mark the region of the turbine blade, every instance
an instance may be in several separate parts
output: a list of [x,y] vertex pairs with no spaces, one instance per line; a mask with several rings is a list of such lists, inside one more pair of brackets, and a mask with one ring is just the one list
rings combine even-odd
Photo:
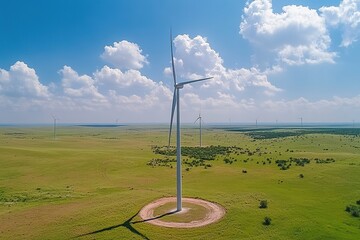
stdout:
[[174,63],[173,48],[172,30],[170,28],[170,40],[171,50],[171,54],[172,70],[174,83],[174,87],[177,83],[176,82],[176,80],[175,66]]
[[174,89],[173,100],[172,104],[171,119],[170,123],[169,132],[168,147],[170,146],[171,135],[172,131],[172,127],[174,114],[177,100],[176,91],[177,93],[176,89]]
[[208,78],[204,78],[195,80],[187,81],[179,83],[175,86],[180,87],[181,87],[187,84],[194,83],[194,82],[198,82],[208,80],[214,78],[212,77],[206,77]]
[[201,118],[199,117],[195,120],[194,124]]

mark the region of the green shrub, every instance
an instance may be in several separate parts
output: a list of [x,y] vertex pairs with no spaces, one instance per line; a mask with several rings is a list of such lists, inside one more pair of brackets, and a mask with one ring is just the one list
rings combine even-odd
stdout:
[[347,205],[345,209],[346,212],[350,212],[351,207],[349,206],[351,205]]
[[268,203],[267,205],[267,200],[260,200],[260,203],[259,208],[267,208],[267,207]]
[[265,217],[263,223],[263,225],[270,225],[271,223],[271,218],[269,217]]
[[360,217],[360,210],[358,209],[354,209],[356,210],[353,210],[349,213],[353,216],[356,217]]
[[360,217],[360,206],[353,205],[349,204],[351,205],[347,205],[345,211],[349,212],[352,216],[356,217]]

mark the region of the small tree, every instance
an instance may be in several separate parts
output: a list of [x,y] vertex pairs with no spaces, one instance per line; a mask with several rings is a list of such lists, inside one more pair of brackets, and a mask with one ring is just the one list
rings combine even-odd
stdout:
[[269,217],[265,217],[263,223],[263,225],[270,225],[271,223],[271,218]]
[[299,175],[300,178],[304,178],[304,176],[302,173],[300,174]]
[[261,200],[260,203],[259,208],[267,208],[267,200]]
[[346,206],[346,207],[345,211],[349,212],[352,216],[356,217],[360,217],[360,207],[355,205],[350,205]]
[[350,212],[351,208],[350,205],[347,205],[345,210],[346,212]]

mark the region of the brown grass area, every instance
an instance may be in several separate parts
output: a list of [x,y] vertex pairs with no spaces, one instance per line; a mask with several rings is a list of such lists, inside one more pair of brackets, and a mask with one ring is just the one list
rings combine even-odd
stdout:
[[[1,238],[8,239],[32,239],[42,235],[42,236],[47,235],[46,231],[59,224],[61,224],[74,217],[81,211],[85,208],[90,208],[89,203],[81,203],[77,202],[75,203],[71,203],[56,205],[37,206],[27,210],[22,211],[17,210],[13,212],[10,210],[6,213],[2,214],[0,221],[0,234]],[[69,236],[62,236],[65,237],[70,237],[74,233],[68,232]]]

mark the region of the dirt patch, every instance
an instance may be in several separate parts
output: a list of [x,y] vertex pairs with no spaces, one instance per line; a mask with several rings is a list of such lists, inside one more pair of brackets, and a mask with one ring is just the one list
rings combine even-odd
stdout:
[[173,209],[166,213],[158,216],[154,216],[154,210],[159,207],[172,202],[176,202],[176,197],[165,197],[167,198],[162,198],[155,201],[149,204],[142,208],[139,214],[142,219],[146,222],[150,223],[154,225],[167,227],[174,228],[190,228],[201,227],[218,221],[225,215],[226,211],[223,207],[218,204],[206,201],[201,199],[189,198],[182,198],[183,203],[189,203],[202,206],[207,209],[207,213],[202,219],[194,221],[188,222],[171,222],[162,220],[162,216],[166,215],[175,214],[187,214],[189,209],[183,207],[183,211],[177,212]]

